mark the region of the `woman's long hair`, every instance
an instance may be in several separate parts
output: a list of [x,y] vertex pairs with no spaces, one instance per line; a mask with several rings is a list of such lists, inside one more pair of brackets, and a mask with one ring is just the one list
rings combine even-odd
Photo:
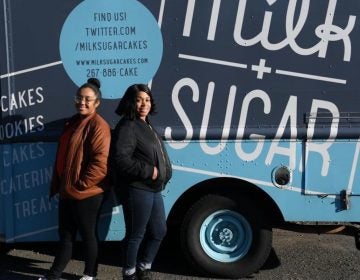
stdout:
[[124,95],[120,101],[117,108],[116,107],[115,113],[123,117],[129,118],[129,119],[133,120],[137,118],[136,101],[138,93],[142,91],[143,92],[147,93],[149,95],[151,104],[151,108],[149,114],[152,115],[156,113],[156,106],[150,89],[147,85],[143,84],[133,84],[127,88]]

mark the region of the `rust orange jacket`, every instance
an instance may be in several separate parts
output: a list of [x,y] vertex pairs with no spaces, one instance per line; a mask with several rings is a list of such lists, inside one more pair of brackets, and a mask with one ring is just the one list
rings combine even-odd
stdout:
[[[81,121],[74,131],[69,141],[68,146],[63,156],[64,160],[64,166],[62,175],[60,176],[54,167],[50,191],[50,198],[59,192],[60,198],[66,198],[80,200],[102,193],[108,186],[107,171],[109,150],[111,137],[110,128],[106,121],[99,115],[96,112],[81,120]],[[79,121],[79,115],[75,115],[65,124],[65,128]],[[59,150],[57,151],[56,161],[59,156]]]

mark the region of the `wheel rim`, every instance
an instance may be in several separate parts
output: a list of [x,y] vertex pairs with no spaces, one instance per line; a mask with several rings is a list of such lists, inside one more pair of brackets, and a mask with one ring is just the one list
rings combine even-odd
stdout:
[[236,212],[228,210],[222,210],[214,213],[207,217],[200,227],[200,244],[208,256],[215,260],[223,262],[233,262],[240,259],[245,256],[248,252],[252,242],[252,236],[253,236],[251,227],[248,221],[243,216]]

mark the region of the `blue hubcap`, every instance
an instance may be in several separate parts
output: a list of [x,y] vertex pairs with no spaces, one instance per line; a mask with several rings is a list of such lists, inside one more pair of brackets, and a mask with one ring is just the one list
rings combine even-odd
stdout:
[[247,254],[252,242],[252,230],[250,225],[246,219],[243,216],[236,212],[228,210],[222,210],[214,213],[207,217],[200,227],[200,242],[202,247],[208,256],[217,261],[224,262],[233,262],[238,260]]

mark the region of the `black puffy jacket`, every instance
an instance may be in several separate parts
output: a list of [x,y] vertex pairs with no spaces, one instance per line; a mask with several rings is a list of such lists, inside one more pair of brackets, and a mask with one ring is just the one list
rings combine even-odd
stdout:
[[[125,185],[155,192],[162,191],[172,175],[172,170],[170,161],[165,147],[160,137],[150,124],[140,119],[131,120],[126,118],[122,118],[114,129],[112,137],[112,146],[111,153],[113,173],[116,179],[115,186],[120,188]],[[158,167],[158,179],[152,180],[154,166]]]

